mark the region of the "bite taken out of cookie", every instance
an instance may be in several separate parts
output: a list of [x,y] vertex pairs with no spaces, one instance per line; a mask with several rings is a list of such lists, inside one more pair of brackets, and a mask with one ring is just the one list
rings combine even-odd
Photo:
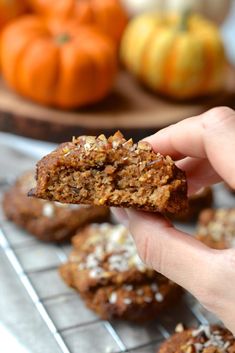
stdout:
[[166,214],[180,214],[188,208],[187,191],[187,183],[185,173],[177,167],[169,156],[164,157],[159,153],[155,153],[150,145],[143,140],[136,144],[131,139],[127,141],[119,131],[107,139],[103,134],[97,137],[91,136],[81,136],[61,145],[54,151],[38,162],[36,176],[37,184],[35,188],[30,191],[29,195],[49,200],[58,201],[63,203],[121,207],[130,207],[141,210]]

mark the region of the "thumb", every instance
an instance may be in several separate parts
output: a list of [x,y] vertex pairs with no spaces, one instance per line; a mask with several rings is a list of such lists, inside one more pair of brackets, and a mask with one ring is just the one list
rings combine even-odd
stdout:
[[126,209],[127,210],[113,210],[114,213],[124,225],[128,227],[135,240],[138,252],[142,260],[149,266],[183,287],[199,298],[203,298],[205,295],[204,291],[208,292],[208,287],[210,286],[211,276],[215,262],[215,252],[189,235],[175,229],[170,222],[160,215]]

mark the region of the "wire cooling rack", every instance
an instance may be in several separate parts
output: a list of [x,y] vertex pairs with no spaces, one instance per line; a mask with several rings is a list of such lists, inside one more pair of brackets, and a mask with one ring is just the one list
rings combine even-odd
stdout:
[[[87,309],[77,293],[67,287],[60,278],[57,271],[59,265],[65,262],[70,251],[70,246],[45,244],[38,241],[6,220],[0,209],[0,245],[10,264],[19,278],[22,285],[29,296],[38,313],[44,321],[55,342],[62,353],[118,353],[122,352],[143,353],[153,353],[164,339],[168,338],[172,334],[177,323],[181,322],[189,326],[195,326],[201,323],[216,322],[216,318],[209,314],[190,294],[185,294],[183,300],[174,307],[165,312],[155,321],[141,325],[141,326],[123,322],[112,322],[100,320],[94,313]],[[8,183],[7,179],[0,181],[0,197]]]

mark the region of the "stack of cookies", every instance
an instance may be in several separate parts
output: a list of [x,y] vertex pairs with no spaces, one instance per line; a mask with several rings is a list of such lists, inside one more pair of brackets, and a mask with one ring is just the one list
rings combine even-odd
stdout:
[[[79,228],[92,221],[103,220],[107,215],[107,206],[133,207],[142,210],[172,214],[183,212],[187,207],[187,185],[185,175],[174,163],[171,159],[154,152],[149,144],[145,142],[134,144],[132,140],[126,141],[119,132],[107,139],[103,134],[98,137],[84,136],[62,145],[39,162],[37,166],[37,185],[31,173],[26,174],[6,193],[3,205],[7,217],[42,240],[51,241],[63,241],[70,238]],[[67,263],[60,268],[61,275],[67,284],[78,291],[88,306],[104,318],[119,318],[136,321],[152,319],[165,307],[177,301],[181,293],[181,289],[165,277],[144,265],[138,255],[133,241],[127,229],[121,225],[104,224],[93,224],[79,231],[72,241],[74,248]],[[31,189],[30,195],[41,198],[27,198],[26,193]]]
[[[135,145],[131,139],[127,141],[118,131],[114,136],[107,138],[103,135],[97,137],[83,136],[61,145],[54,151],[38,162],[35,182],[32,173],[25,173],[6,194],[3,203],[4,210],[8,218],[27,230],[41,240],[60,242],[72,238],[73,249],[67,262],[58,269],[66,284],[76,290],[89,308],[93,310],[103,319],[122,319],[137,322],[154,319],[165,308],[177,303],[183,291],[179,286],[147,266],[141,261],[131,236],[125,226],[98,222],[107,220],[109,206],[122,207],[130,207],[140,210],[152,212],[159,212],[176,221],[193,221],[201,210],[212,205],[213,199],[212,189],[207,188],[187,199],[187,183],[185,173],[177,167],[169,156],[165,157],[153,151],[149,144],[142,141]],[[202,353],[235,352],[235,340],[225,328],[202,326],[197,329],[184,330],[182,324],[176,328],[178,332],[161,346],[159,353]],[[235,232],[235,210],[213,210],[204,210],[200,215],[197,238],[213,248],[222,249],[234,246]],[[29,195],[35,198],[27,198],[26,193],[30,190]]]
[[[152,319],[164,308],[170,306],[178,300],[182,292],[181,288],[160,274],[145,266],[138,256],[133,240],[125,227],[106,223],[83,226],[93,222],[104,221],[108,216],[107,206],[121,206],[174,215],[187,209],[187,184],[184,172],[179,169],[170,158],[154,152],[149,144],[145,142],[134,144],[132,140],[126,141],[119,132],[107,139],[103,134],[98,137],[84,136],[62,145],[38,163],[36,176],[37,184],[31,172],[24,174],[5,195],[3,205],[7,217],[34,235],[41,240],[59,242],[67,240],[76,233],[72,241],[74,247],[67,263],[60,268],[61,275],[66,283],[77,290],[87,305],[103,318],[116,318],[137,321]],[[37,196],[33,198],[25,196],[31,188],[30,195]]]
[[156,273],[153,269],[149,269],[141,260],[138,256],[134,242],[127,229],[121,225],[104,224],[100,225],[96,224],[91,225],[75,236],[72,240],[74,248],[67,263],[60,268],[61,275],[66,283],[77,290],[85,301],[88,306],[105,319],[109,319],[116,318],[137,321],[153,319],[164,307],[168,307],[177,301],[181,293],[181,289],[175,284],[160,274]]

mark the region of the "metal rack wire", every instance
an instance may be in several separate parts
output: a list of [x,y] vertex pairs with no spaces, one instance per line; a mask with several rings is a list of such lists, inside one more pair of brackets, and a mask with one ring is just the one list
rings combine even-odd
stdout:
[[[164,313],[154,322],[139,326],[122,322],[110,322],[101,320],[86,308],[78,295],[64,285],[57,274],[57,267],[66,260],[69,250],[67,246],[49,245],[42,244],[20,230],[3,218],[0,222],[0,245],[8,260],[29,296],[38,313],[44,321],[62,353],[82,353],[89,351],[100,353],[113,353],[130,352],[153,353],[162,341],[170,336],[178,322],[183,322],[189,326],[216,320],[207,313],[194,298],[187,294],[179,305]],[[0,188],[0,195],[3,187],[8,184],[1,179]]]

